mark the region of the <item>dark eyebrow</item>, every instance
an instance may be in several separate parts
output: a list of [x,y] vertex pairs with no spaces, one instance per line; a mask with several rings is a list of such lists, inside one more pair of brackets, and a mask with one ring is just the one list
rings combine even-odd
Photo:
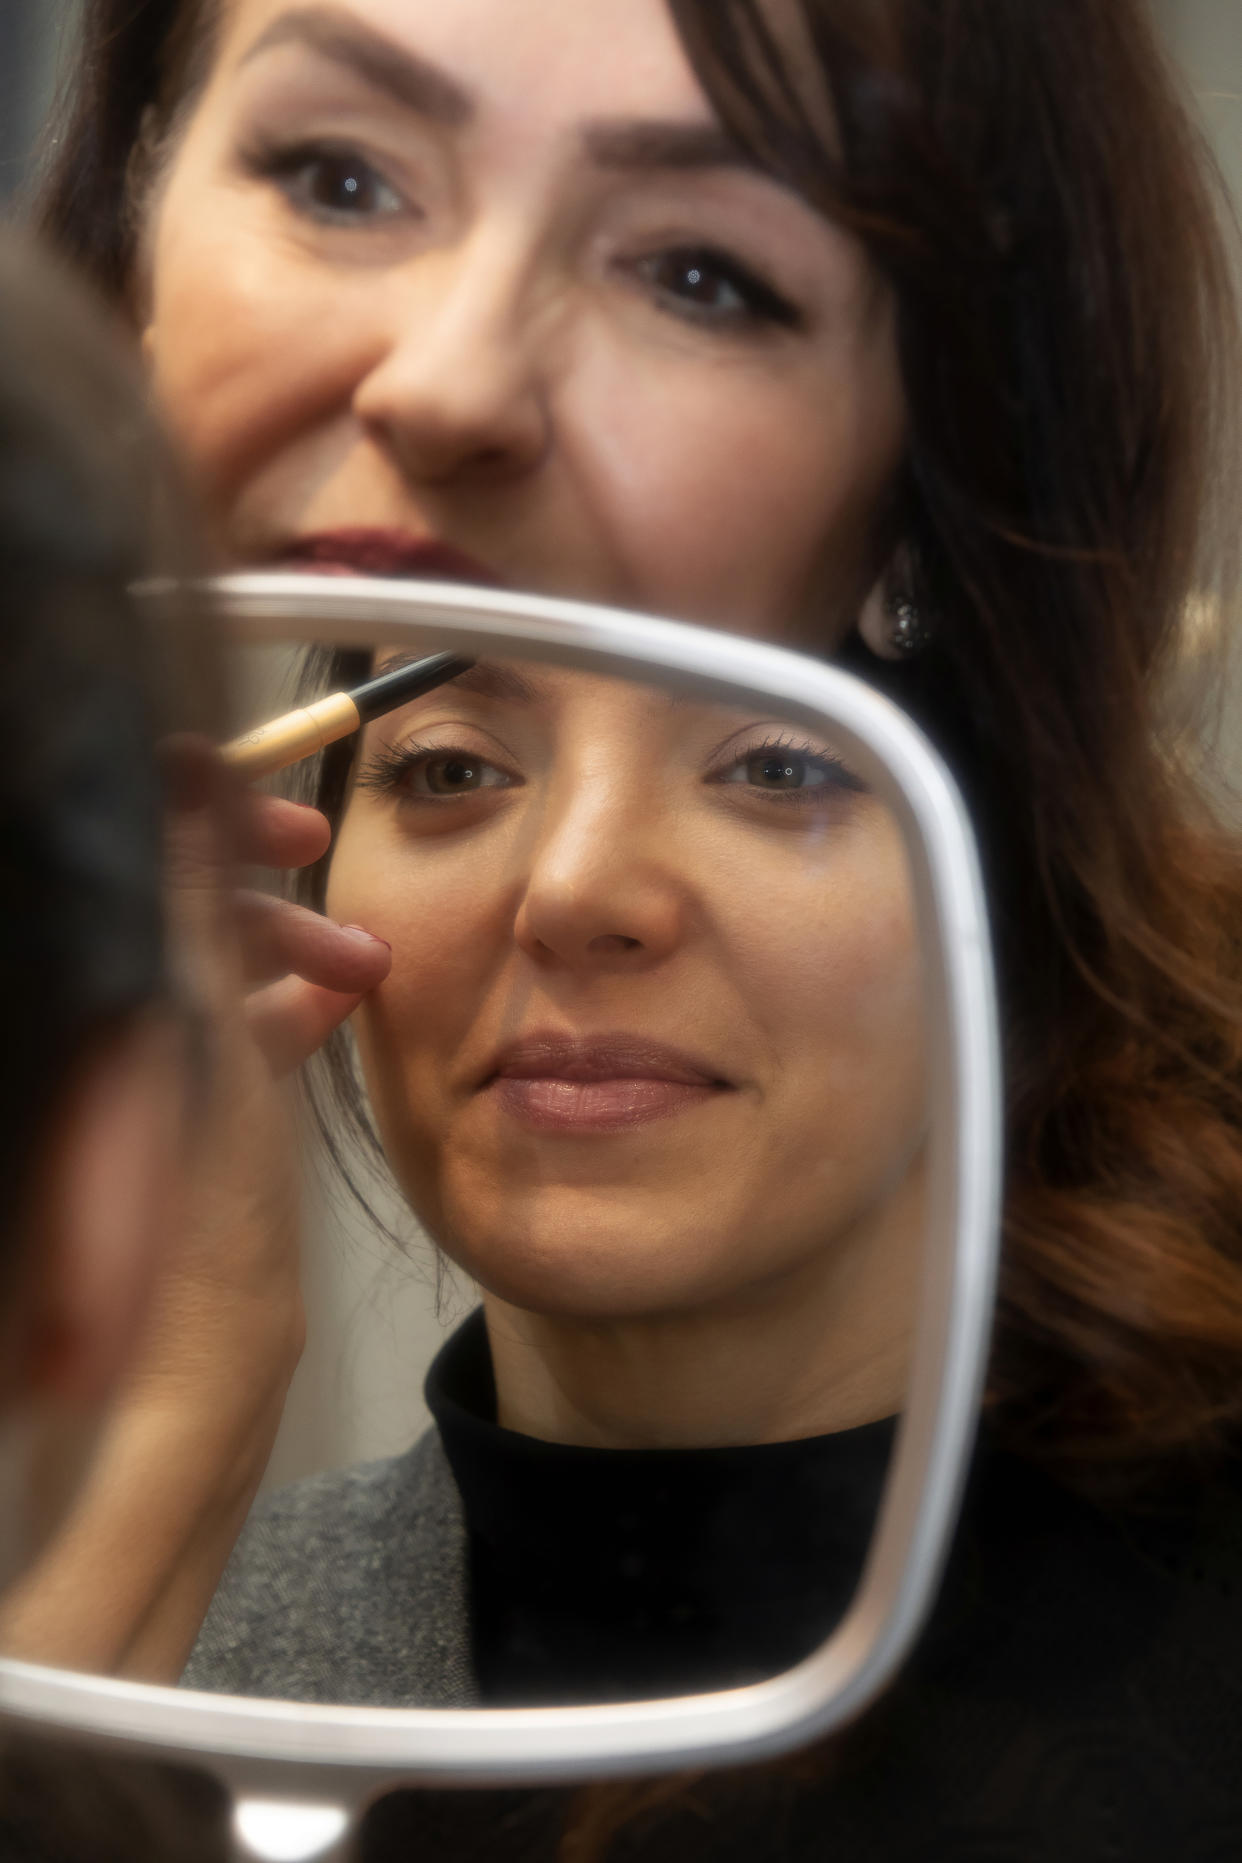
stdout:
[[608,169],[657,170],[694,170],[708,168],[741,168],[758,172],[762,165],[716,124],[636,119],[613,122],[605,121],[586,126],[582,135],[589,155],[597,166]]
[[[332,5],[292,7],[274,19],[242,56],[241,65],[280,45],[298,44],[354,71],[363,81],[388,93],[403,105],[448,128],[461,127],[474,116],[474,100],[463,87],[440,68]],[[615,170],[693,170],[724,167],[757,170],[761,165],[717,124],[635,119],[592,123],[584,127],[583,138],[588,155],[597,167]]]
[[473,115],[474,101],[460,85],[435,66],[335,7],[294,7],[279,15],[259,36],[239,61],[243,66],[265,52],[283,44],[298,44],[350,68],[368,84],[387,92],[400,103],[444,127],[460,127]]
[[[436,690],[440,691],[461,690],[482,698],[528,704],[537,702],[540,695],[535,685],[515,668],[505,663],[484,660],[476,663]],[[390,657],[377,658],[376,672],[390,673],[427,657],[425,651],[397,653]]]

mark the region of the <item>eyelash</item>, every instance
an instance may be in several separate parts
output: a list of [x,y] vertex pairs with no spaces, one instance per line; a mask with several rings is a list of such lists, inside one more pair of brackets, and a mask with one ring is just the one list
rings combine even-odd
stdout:
[[867,793],[867,785],[840,759],[806,741],[798,742],[786,735],[750,745],[730,757],[727,764],[719,767],[709,780],[725,786],[730,772],[755,759],[785,755],[825,773],[828,779],[823,785],[792,790],[763,790],[753,784],[744,785],[754,794],[762,796],[765,802],[782,807],[807,807],[824,800],[826,795],[843,793],[858,795]]
[[[630,263],[628,268],[651,293],[659,309],[688,323],[720,330],[764,324],[794,331],[804,326],[802,311],[736,257],[714,246],[687,245],[667,248]],[[349,144],[313,139],[292,143],[258,141],[242,152],[248,173],[276,184],[293,207],[325,225],[357,225],[396,217],[397,207],[368,212],[361,206],[367,191],[385,190],[407,211],[414,211],[380,169]],[[359,200],[336,208],[310,199],[310,173],[336,162],[359,183]],[[659,274],[670,271],[681,274],[691,285],[707,279],[722,283],[739,301],[729,308],[699,301],[678,291]]]
[[[763,790],[756,784],[735,784],[779,807],[807,807],[831,793],[866,794],[867,785],[839,759],[807,743],[780,736],[746,747],[709,775],[708,782],[725,786],[732,771],[754,759],[784,754],[827,774],[828,781],[820,785],[788,790]],[[434,761],[453,762],[499,770],[500,766],[457,746],[411,744],[401,747],[385,747],[377,751],[357,776],[356,787],[381,796],[399,796],[411,773],[429,767]],[[454,795],[405,797],[407,801],[457,802],[461,796],[480,793],[475,790]],[[505,785],[484,785],[492,788],[521,786],[521,780],[501,770],[506,779]]]
[[[632,263],[631,269],[654,294],[659,308],[690,323],[719,328],[751,324],[767,324],[790,330],[802,329],[805,320],[799,309],[732,254],[710,246],[683,246],[665,249]],[[678,294],[656,276],[660,268],[671,267],[693,282],[709,276],[721,281],[740,299],[740,307],[724,310]]]
[[416,212],[378,167],[347,143],[309,140],[295,143],[258,141],[242,151],[242,160],[248,172],[260,180],[273,182],[296,209],[325,224],[343,226],[393,218],[396,210],[389,208],[376,212],[360,211],[360,202],[353,202],[349,208],[335,208],[316,202],[297,186],[299,179],[334,162],[352,173],[364,189],[386,190],[405,212]]
[[[522,782],[490,759],[476,754],[459,746],[407,744],[401,747],[384,747],[377,751],[359,773],[355,787],[380,795],[399,795],[408,777],[417,770],[427,768],[434,762],[457,762],[474,767],[480,766],[499,771],[506,779],[505,787],[520,787]],[[444,795],[439,797],[405,796],[405,800],[423,802],[450,802],[459,800],[460,796]],[[461,795],[477,794],[477,791],[462,791]]]

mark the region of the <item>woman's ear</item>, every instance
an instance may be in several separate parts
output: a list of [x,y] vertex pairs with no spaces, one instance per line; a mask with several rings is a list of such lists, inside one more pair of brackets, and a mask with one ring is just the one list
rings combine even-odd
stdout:
[[152,1012],[135,1016],[94,1045],[65,1087],[46,1133],[19,1244],[25,1257],[16,1311],[8,1317],[14,1349],[5,1398],[11,1403],[48,1400],[70,1408],[97,1406],[112,1392],[128,1362],[146,1311],[161,1247],[177,1222],[186,1127],[186,1065],[184,1037],[171,1015]]

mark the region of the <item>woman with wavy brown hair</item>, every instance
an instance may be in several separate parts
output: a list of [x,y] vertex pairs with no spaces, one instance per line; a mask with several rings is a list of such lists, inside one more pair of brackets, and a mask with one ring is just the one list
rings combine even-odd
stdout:
[[[838,656],[909,709],[943,750],[965,790],[983,848],[1001,969],[1008,1056],[1006,1250],[984,1446],[939,1617],[905,1680],[826,1763],[826,1792],[782,1784],[790,1854],[955,1855],[1178,1855],[1242,1832],[1227,1676],[1239,1643],[1234,1455],[1242,1392],[1242,892],[1236,843],[1210,810],[1179,708],[1192,617],[1222,650],[1232,586],[1237,326],[1223,204],[1139,0],[715,0],[433,8],[415,0],[282,9],[268,0],[94,0],[45,179],[43,222],[133,318],[228,560],[417,572],[430,566],[732,626]],[[440,1374],[440,1397],[504,1440],[640,1442],[613,1413],[614,1436],[558,1436],[541,1387],[515,1382],[501,1334],[475,1333]],[[255,1633],[268,1561],[305,1531],[297,1506],[253,1541],[202,1661]],[[372,804],[329,759],[319,799],[349,837]],[[344,865],[320,877],[320,896],[406,930]],[[409,1015],[399,947],[379,1008],[390,1025]],[[808,1444],[884,1413],[813,1412]],[[401,1138],[374,1072],[370,1093],[400,1176]],[[539,1298],[506,1283],[509,1313]],[[488,1623],[512,1607],[494,1581]]]

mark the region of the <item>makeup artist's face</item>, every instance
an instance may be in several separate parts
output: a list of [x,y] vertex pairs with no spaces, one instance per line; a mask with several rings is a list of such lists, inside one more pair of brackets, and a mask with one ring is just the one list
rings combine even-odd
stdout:
[[526,1309],[602,1320],[706,1310],[771,1298],[826,1270],[848,1282],[888,1262],[878,1287],[891,1301],[911,1266],[904,1251],[917,1224],[924,1105],[919,976],[903,849],[891,816],[824,745],[774,721],[582,675],[528,666],[480,669],[370,728],[333,862],[327,909],[392,941],[393,971],[359,1016],[364,1063],[387,1154],[413,1206],[445,1249],[494,1293]]
[[227,0],[211,72],[176,148],[152,217],[148,348],[159,389],[197,465],[226,555],[247,563],[306,560],[401,572],[491,573],[505,582],[780,636],[811,628],[821,644],[844,632],[874,571],[872,528],[902,447],[902,418],[890,305],[857,246],[780,186],[734,163],[660,0],[352,0],[290,8],[287,0]]

